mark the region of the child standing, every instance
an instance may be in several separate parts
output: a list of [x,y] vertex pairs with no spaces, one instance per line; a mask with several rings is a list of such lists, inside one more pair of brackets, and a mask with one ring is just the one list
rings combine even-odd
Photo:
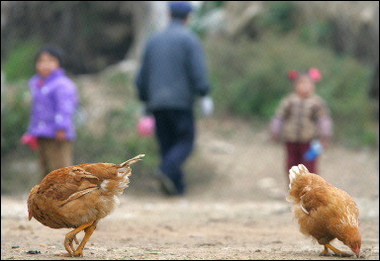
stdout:
[[327,146],[328,142],[332,135],[332,122],[329,111],[323,99],[319,96],[315,94],[315,83],[321,80],[321,76],[319,70],[315,68],[311,68],[308,72],[304,73],[296,71],[290,71],[288,75],[289,79],[293,81],[294,87],[294,91],[282,100],[270,124],[270,132],[273,139],[277,141],[281,140],[285,143],[286,153],[286,175],[291,167],[301,163],[305,165],[310,172],[318,174],[317,165],[317,158],[311,160],[305,159],[305,154],[309,149],[313,140],[319,140],[323,147]]
[[78,103],[78,98],[77,89],[75,83],[67,77],[62,67],[62,52],[60,48],[52,46],[47,46],[38,51],[35,62],[37,74],[31,77],[29,81],[29,86],[32,96],[32,104],[30,120],[27,131],[21,139],[22,142],[29,145],[34,150],[38,148],[39,157],[43,171],[43,177],[50,172],[56,169],[72,165],[73,151],[73,144],[76,134],[73,119]]

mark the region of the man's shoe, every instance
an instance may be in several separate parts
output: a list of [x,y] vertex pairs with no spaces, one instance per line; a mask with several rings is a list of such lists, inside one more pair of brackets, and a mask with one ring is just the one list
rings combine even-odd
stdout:
[[170,195],[177,195],[178,193],[178,191],[175,185],[171,179],[160,170],[158,170],[155,172],[155,176],[160,183],[162,189],[165,194]]

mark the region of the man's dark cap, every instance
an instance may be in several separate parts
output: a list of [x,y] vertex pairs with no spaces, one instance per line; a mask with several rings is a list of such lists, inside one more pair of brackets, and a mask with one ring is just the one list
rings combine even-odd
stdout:
[[172,1],[170,2],[169,3],[169,9],[172,17],[174,18],[178,18],[183,19],[187,17],[189,13],[194,9],[189,1]]

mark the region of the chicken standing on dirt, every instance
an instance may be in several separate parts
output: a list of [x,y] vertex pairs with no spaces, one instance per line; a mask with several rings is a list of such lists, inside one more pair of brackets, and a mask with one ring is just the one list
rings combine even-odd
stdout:
[[[83,256],[83,248],[96,228],[97,224],[100,219],[106,217],[115,208],[118,203],[118,197],[129,184],[129,178],[131,171],[130,165],[140,160],[145,154],[141,154],[118,165],[111,163],[102,163],[82,164],[59,169],[52,171],[42,180],[40,184],[32,188],[28,200],[28,204],[29,220],[33,217],[44,225],[53,228],[76,228],[65,235],[64,246],[68,253],[60,256]],[[86,233],[76,251],[73,245],[73,241],[79,243],[75,235],[82,230]]]
[[290,184],[289,185],[290,190],[287,199],[290,202],[294,203],[294,214],[299,224],[301,232],[306,235],[311,236],[317,240],[319,244],[324,245],[324,249],[320,255],[328,256],[328,249],[332,250],[336,255],[347,257],[352,256],[352,254],[341,251],[332,246],[330,243],[333,239],[337,238],[350,248],[358,258],[361,245],[361,235],[359,229],[359,211],[357,206],[352,197],[344,191],[333,186],[327,182],[320,176],[309,172],[304,165],[300,164],[297,166],[293,166],[289,171]]

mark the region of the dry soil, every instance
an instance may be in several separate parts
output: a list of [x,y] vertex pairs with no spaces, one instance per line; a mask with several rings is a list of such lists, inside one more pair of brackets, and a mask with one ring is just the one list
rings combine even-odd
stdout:
[[[27,194],[17,196],[1,195],[1,259],[50,259],[63,260],[79,259],[90,260],[121,259],[161,260],[166,259],[207,259],[211,260],[228,259],[305,260],[330,260],[355,259],[331,256],[326,258],[318,255],[323,247],[299,232],[297,222],[293,220],[290,204],[285,201],[286,188],[282,146],[269,141],[265,130],[250,124],[227,119],[222,120],[200,119],[196,150],[186,165],[188,184],[188,193],[185,197],[170,198],[163,196],[154,180],[150,179],[148,174],[132,175],[130,185],[121,197],[119,207],[109,216],[100,221],[98,227],[87,244],[82,258],[69,258],[54,256],[64,252],[63,241],[68,229],[52,229],[44,226],[35,220],[28,221],[26,204]],[[379,260],[379,242],[378,151],[366,150],[351,150],[332,144],[320,158],[320,173],[327,181],[345,190],[355,198],[360,210],[360,227],[363,239],[361,259]],[[332,244],[346,251],[351,251],[336,239]],[[80,232],[78,239],[82,238],[84,232]]]

